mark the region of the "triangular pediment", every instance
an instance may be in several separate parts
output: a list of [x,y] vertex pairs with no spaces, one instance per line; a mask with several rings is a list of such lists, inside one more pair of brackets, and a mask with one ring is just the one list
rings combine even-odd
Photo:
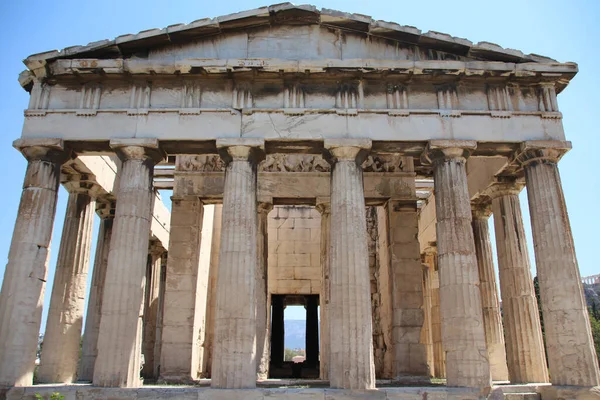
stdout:
[[494,44],[485,42],[474,44],[467,40],[436,32],[423,33],[416,28],[383,21],[374,20],[368,16],[326,9],[318,10],[315,6],[284,3],[209,19],[202,19],[186,24],[173,25],[162,29],[153,29],[88,44],[33,55],[26,59],[25,63],[30,69],[37,68],[39,64],[58,59],[90,58],[99,59],[126,58],[157,58],[177,60],[184,58],[208,58],[231,59],[273,58],[293,60],[336,59],[437,60],[452,60],[469,61],[474,60],[519,63],[531,62],[552,63],[556,61],[546,57],[524,54],[518,50],[506,49]]

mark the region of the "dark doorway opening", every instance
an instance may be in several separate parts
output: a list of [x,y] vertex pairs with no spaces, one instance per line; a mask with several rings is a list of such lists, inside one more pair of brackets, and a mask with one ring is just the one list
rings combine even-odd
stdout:
[[[319,356],[319,295],[293,295],[271,295],[271,352],[269,374],[269,378],[288,379],[318,379],[320,367]],[[306,311],[305,332],[304,349],[288,349],[288,354],[290,350],[296,350],[297,356],[292,358],[290,353],[287,361],[286,359],[285,326],[284,316],[286,306],[303,306]]]

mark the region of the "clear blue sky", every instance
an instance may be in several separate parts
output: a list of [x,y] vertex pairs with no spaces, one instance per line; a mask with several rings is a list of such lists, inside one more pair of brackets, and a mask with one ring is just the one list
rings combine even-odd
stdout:
[[[559,106],[564,115],[565,131],[574,148],[561,162],[560,167],[582,276],[600,273],[600,264],[597,260],[600,185],[593,166],[597,160],[600,142],[597,118],[600,112],[600,85],[596,74],[600,63],[600,54],[597,49],[600,38],[600,27],[597,23],[600,12],[600,3],[596,0],[506,0],[502,2],[429,0],[425,2],[411,1],[379,1],[333,0],[313,2],[316,6],[369,15],[375,18],[414,26],[424,31],[433,30],[476,41],[490,41],[506,47],[549,56],[563,62],[576,61],[581,70],[570,85],[559,97]],[[17,79],[19,73],[25,68],[21,60],[34,53],[110,38],[123,34],[237,12],[269,4],[256,1],[159,1],[151,0],[87,2],[71,0],[48,0],[13,1],[0,1],[0,32],[4,42],[0,67],[0,121],[4,127],[0,136],[0,151],[3,161],[3,194],[0,199],[0,260],[6,260],[19,201],[26,163],[23,157],[11,147],[12,141],[20,136],[23,120],[23,110],[27,107],[29,95],[20,88]],[[61,190],[56,218],[46,296],[46,311],[48,304],[66,204],[66,193]],[[521,198],[531,249],[531,239],[525,194]],[[4,273],[3,265],[0,269],[0,281]]]

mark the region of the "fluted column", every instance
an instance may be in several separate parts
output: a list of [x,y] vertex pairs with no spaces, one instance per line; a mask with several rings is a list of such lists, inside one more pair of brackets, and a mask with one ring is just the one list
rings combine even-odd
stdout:
[[321,281],[320,304],[320,379],[326,380],[329,379],[330,350],[329,319],[330,287],[329,282],[330,277],[329,262],[330,214],[331,210],[329,200],[325,201],[318,199],[316,208],[321,215],[320,259],[321,265]]
[[162,258],[166,250],[159,241],[151,240],[148,248],[149,260],[146,274],[144,304],[143,325],[143,337],[142,352],[144,356],[144,363],[142,371],[142,376],[146,379],[155,379],[159,378],[155,375],[156,365],[160,360],[155,358],[156,338],[159,313],[159,299],[161,287],[161,280]]
[[370,289],[365,207],[362,171],[360,165],[371,145],[371,140],[339,139],[324,142],[331,156],[332,170],[331,178],[330,281],[329,336],[336,339],[330,341],[330,366],[329,370],[330,386],[334,388],[357,389],[371,389],[375,387]]
[[508,370],[511,383],[536,383],[548,381],[548,374],[537,301],[534,289],[519,199],[520,185],[514,182],[494,183],[488,190],[488,194],[492,199],[492,208],[494,220],[504,321]]
[[202,200],[194,196],[178,196],[182,182],[176,176],[174,194],[172,200],[166,285],[165,290],[163,326],[161,340],[160,380],[169,383],[190,383],[197,379],[202,359],[201,349],[202,321],[204,317],[200,299],[207,296],[208,265],[201,262],[202,234],[204,228],[204,206]]
[[93,384],[97,386],[114,387],[137,387],[141,384],[140,373],[142,324],[144,286],[154,195],[152,186],[153,168],[156,162],[163,158],[156,139],[120,139],[111,141],[111,146],[122,161],[117,201],[103,295],[97,358],[94,369]]
[[439,285],[439,274],[437,262],[437,254],[436,247],[429,247],[425,249],[424,258],[425,263],[429,266],[429,274],[431,293],[431,334],[433,358],[433,376],[440,378],[446,378],[445,354],[443,349],[442,338]]
[[589,323],[589,319],[577,262],[572,234],[557,164],[559,158],[570,146],[570,142],[544,142],[540,144],[533,142],[525,142],[519,157],[524,166],[527,188],[540,292],[551,381],[553,385],[596,386],[600,385],[600,374]]
[[64,150],[62,139],[19,139],[12,144],[22,152],[28,161],[19,208],[15,225],[0,296],[0,387],[32,385],[41,319],[50,243],[55,215],[61,164],[69,157],[69,152]]
[[485,337],[489,356],[490,367],[492,380],[497,381],[507,381],[509,377],[507,365],[502,317],[499,304],[491,243],[488,222],[491,211],[489,205],[475,205],[472,210],[472,223],[479,275]]
[[256,139],[225,139],[217,141],[217,146],[227,165],[225,175],[219,269],[217,280],[217,291],[214,344],[214,356],[212,364],[211,382],[212,388],[252,388],[256,386],[256,331],[257,327],[256,314],[256,279],[258,266],[257,245],[257,164],[261,157],[264,147],[264,141]]
[[76,376],[78,363],[89,265],[96,194],[91,182],[73,180],[64,184],[69,194],[55,273],[51,299],[44,338],[44,345],[41,355],[40,365],[37,372],[37,380],[41,383],[70,383],[76,380]]
[[108,202],[98,203],[96,210],[100,218],[100,225],[97,242],[88,305],[82,345],[82,352],[78,375],[78,380],[83,381],[93,381],[94,366],[98,352],[97,348],[101,314],[102,304],[102,296],[103,292],[111,238],[115,208],[115,201],[106,201]]
[[256,270],[257,274],[256,279],[256,319],[257,331],[256,335],[257,375],[257,379],[263,380],[268,378],[270,353],[269,323],[267,318],[268,314],[267,298],[268,298],[267,288],[268,258],[268,215],[273,207],[272,202],[262,202],[257,205],[258,213],[257,242],[258,267]]
[[428,264],[422,264],[423,278],[423,304],[424,318],[423,327],[421,331],[421,338],[420,342],[425,345],[427,361],[427,372],[428,376],[434,376],[434,364],[433,345],[432,336],[431,313],[432,304],[431,301],[431,278],[432,272]]
[[469,141],[430,141],[424,156],[432,162],[433,167],[437,222],[436,229],[440,286],[440,296],[443,345],[446,356],[446,373],[448,386],[481,388],[485,392],[491,385],[490,370],[485,339],[476,255],[471,222],[471,210],[465,165],[470,150],[476,148],[476,143]]

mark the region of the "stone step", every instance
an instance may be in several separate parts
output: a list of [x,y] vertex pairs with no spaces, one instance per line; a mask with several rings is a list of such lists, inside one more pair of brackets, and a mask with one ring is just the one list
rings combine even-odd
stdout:
[[504,393],[503,398],[505,400],[541,400],[541,397],[539,393],[531,392],[527,393]]

